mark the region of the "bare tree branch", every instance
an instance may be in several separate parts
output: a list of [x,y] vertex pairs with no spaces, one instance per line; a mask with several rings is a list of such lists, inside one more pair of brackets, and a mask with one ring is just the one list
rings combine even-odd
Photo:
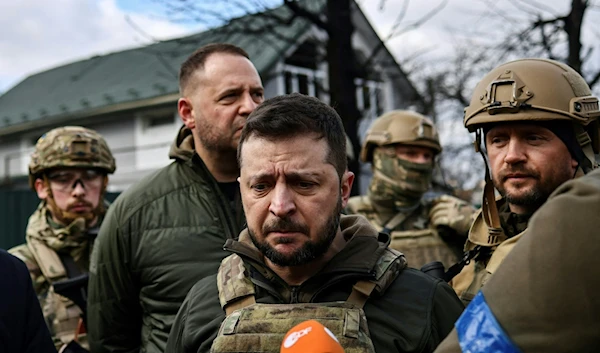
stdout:
[[557,13],[556,10],[549,6],[541,2],[534,0],[519,0],[517,1],[523,5],[518,9],[523,10],[523,6],[531,7],[530,12],[531,10],[533,14],[539,14],[539,11],[544,11],[549,13],[553,16],[555,17],[559,17],[558,11]]
[[590,86],[590,87],[594,87],[600,80],[600,70],[596,72],[588,82]]
[[406,27],[401,30],[394,33],[388,39],[393,38],[420,27],[421,25],[429,20],[437,14],[443,9],[445,8],[449,0],[443,0],[439,4],[419,19],[410,24]]
[[297,15],[308,19],[314,24],[331,35],[330,29],[328,23],[322,21],[320,17],[315,13],[308,10],[302,7],[296,2],[292,0],[284,0],[284,4]]
[[384,42],[392,38],[395,32],[401,23],[407,12],[409,1],[410,0],[404,0],[401,9],[394,22],[390,30],[390,32],[384,41]]

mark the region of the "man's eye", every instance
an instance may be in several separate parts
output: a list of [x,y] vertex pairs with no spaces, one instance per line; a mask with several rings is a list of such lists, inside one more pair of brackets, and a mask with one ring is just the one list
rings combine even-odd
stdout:
[[528,140],[533,141],[537,141],[542,140],[542,137],[538,135],[529,135],[527,138]]
[[86,180],[90,180],[97,179],[100,175],[101,174],[94,170],[88,170],[82,174],[82,179]]
[[52,175],[48,178],[52,181],[62,183],[68,182],[73,179],[73,176],[68,174],[60,174],[56,175]]
[[225,101],[230,101],[236,99],[237,95],[236,93],[230,93],[223,96],[222,96],[220,100]]
[[297,186],[302,189],[308,189],[312,188],[315,184],[310,182],[302,182],[302,181],[297,183]]
[[255,184],[251,186],[252,189],[256,191],[263,191],[267,189],[267,185],[263,183],[258,183],[260,184]]

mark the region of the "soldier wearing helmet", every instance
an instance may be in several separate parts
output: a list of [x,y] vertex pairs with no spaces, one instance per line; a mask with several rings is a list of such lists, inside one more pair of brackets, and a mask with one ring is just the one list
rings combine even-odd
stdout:
[[[500,65],[485,76],[475,88],[470,104],[465,110],[464,125],[472,132],[476,132],[476,145],[486,162],[486,184],[483,195],[482,209],[471,227],[465,247],[466,255],[460,266],[468,264],[450,283],[464,303],[469,303],[526,231],[530,216],[543,204],[554,190],[564,182],[587,173],[597,167],[593,153],[599,153],[598,118],[600,114],[597,98],[592,96],[590,89],[582,77],[572,68],[556,61],[541,59],[522,59]],[[494,193],[494,187],[502,197],[496,201]]]
[[29,166],[29,183],[41,201],[35,212],[30,216],[26,231],[26,243],[9,250],[27,264],[47,322],[57,348],[73,340],[79,324],[81,311],[71,300],[54,293],[54,285],[58,282],[87,273],[92,246],[107,206],[103,198],[108,181],[107,175],[113,173],[116,168],[113,156],[103,137],[93,130],[76,126],[69,126],[56,128],[42,135],[37,142]]
[[362,161],[372,163],[373,175],[367,195],[352,197],[348,203],[347,212],[365,215],[379,231],[390,233],[392,237],[390,246],[403,252],[407,259],[409,266],[418,268],[433,261],[440,261],[446,266],[453,264],[460,258],[462,247],[474,210],[468,203],[448,195],[443,196],[432,203],[424,201],[423,196],[430,188],[435,158],[442,150],[436,128],[431,120],[415,112],[398,110],[389,112],[375,120],[367,133],[360,157]]

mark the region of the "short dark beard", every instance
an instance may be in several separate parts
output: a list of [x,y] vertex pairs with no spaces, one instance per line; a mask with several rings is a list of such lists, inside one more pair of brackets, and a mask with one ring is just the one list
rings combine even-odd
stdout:
[[505,198],[508,203],[520,206],[534,206],[537,210],[548,198],[550,193],[543,193],[539,188],[535,188],[522,195],[518,196],[511,195],[511,194],[499,189],[500,194]]
[[[266,240],[260,241],[256,238],[255,232],[249,227],[248,232],[253,243],[261,253],[273,263],[279,266],[285,267],[290,266],[299,266],[307,264],[324,255],[328,250],[336,236],[339,227],[342,207],[340,198],[333,213],[326,224],[316,232],[321,236],[315,241],[309,240],[299,249],[291,255],[286,255],[282,254],[272,247]],[[262,233],[264,235],[274,231],[280,231],[299,232],[303,234],[308,234],[309,230],[306,225],[297,223],[287,218],[278,218],[277,220],[263,226]]]
[[[502,184],[494,182],[494,185],[498,191],[506,200],[510,204],[521,206],[530,206],[531,208],[536,210],[544,204],[555,189],[573,177],[572,172],[566,169],[562,171],[556,171],[556,174],[550,176],[544,180],[542,180],[539,174],[529,171],[523,171],[523,173],[531,176],[537,180],[537,184],[533,186],[533,188],[521,195],[514,195],[506,191]],[[504,178],[501,173],[501,179],[504,183]]]

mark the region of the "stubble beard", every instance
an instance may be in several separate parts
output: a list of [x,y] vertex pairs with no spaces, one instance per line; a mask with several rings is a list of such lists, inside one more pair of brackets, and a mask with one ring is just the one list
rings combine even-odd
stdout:
[[[63,210],[58,207],[53,198],[48,198],[47,201],[50,211],[55,219],[61,224],[65,226],[69,226],[72,223],[79,218],[83,218],[85,222],[86,229],[94,226],[99,217],[103,214],[102,200],[100,200],[99,205],[95,208],[88,212],[80,213],[72,212],[68,210]],[[92,207],[92,205],[88,202],[84,200],[77,201],[80,202],[85,203]]]
[[223,154],[232,153],[237,154],[237,145],[238,141],[234,141],[234,136],[235,132],[227,133],[229,131],[221,131],[216,127],[207,122],[206,119],[199,119],[197,123],[198,139],[205,149],[212,152]]
[[547,178],[542,179],[539,173],[531,172],[528,173],[535,181],[533,185],[525,189],[513,186],[513,188],[518,190],[514,193],[509,191],[504,187],[505,179],[503,175],[507,172],[501,173],[498,178],[500,182],[494,181],[494,185],[502,197],[510,204],[521,206],[528,206],[537,209],[544,203],[556,188],[573,177],[571,170],[566,168],[562,168],[564,169],[558,170]]
[[[316,232],[321,235],[316,241],[308,240],[301,247],[291,254],[282,254],[274,248],[265,240],[259,241],[256,236],[256,233],[248,226],[248,232],[253,243],[263,255],[276,265],[284,267],[305,265],[324,255],[328,250],[336,236],[339,227],[341,215],[341,198],[339,198],[336,206],[333,212],[328,219],[327,223]],[[300,224],[289,219],[285,218],[280,218],[275,221],[263,226],[262,231],[263,235],[275,230],[284,230],[298,232],[304,234],[308,234],[310,230],[305,224]]]

